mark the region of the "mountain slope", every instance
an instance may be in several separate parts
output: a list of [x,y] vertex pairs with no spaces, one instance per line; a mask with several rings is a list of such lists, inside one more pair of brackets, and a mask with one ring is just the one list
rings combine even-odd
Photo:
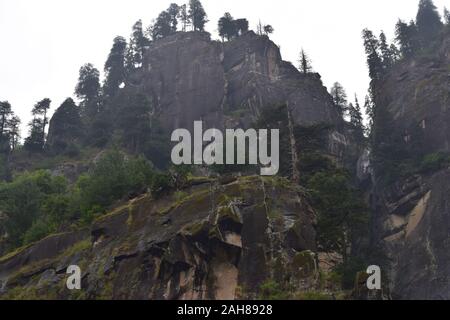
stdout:
[[[137,198],[96,221],[91,230],[82,230],[50,237],[0,260],[0,298],[13,299],[39,298],[58,299],[76,298],[99,299],[218,299],[257,298],[263,284],[272,279],[288,285],[295,293],[319,289],[319,268],[315,262],[315,215],[300,189],[294,187],[287,180],[271,178],[247,177],[219,181],[197,180],[185,191],[155,201],[148,196]],[[69,291],[66,287],[66,268],[73,264],[81,266],[83,276],[82,291]]]

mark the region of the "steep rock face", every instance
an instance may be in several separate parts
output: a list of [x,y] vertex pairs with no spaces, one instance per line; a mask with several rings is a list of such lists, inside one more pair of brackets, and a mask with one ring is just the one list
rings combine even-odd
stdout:
[[179,33],[155,42],[149,48],[145,58],[141,91],[145,94],[149,95],[156,105],[158,116],[164,127],[170,131],[179,128],[192,128],[194,120],[202,120],[211,125],[221,124],[221,119],[226,90],[226,82],[221,62],[223,55],[220,43],[212,42],[207,33]]
[[266,36],[257,36],[252,31],[232,41],[224,44],[224,59],[223,64],[227,81],[227,104],[230,111],[242,110],[248,110],[255,117],[264,108],[284,104],[288,104],[295,122],[300,125],[311,125],[321,123],[338,124],[342,121],[332,103],[331,99],[318,74],[303,75],[290,63],[282,60],[279,48]]
[[387,212],[379,217],[380,233],[389,259],[390,269],[388,273],[392,297],[396,299],[450,299],[450,186],[448,182],[450,178],[450,170],[445,170],[428,177],[418,175],[397,183],[382,192],[381,199],[382,207],[377,208],[381,212]]
[[194,120],[204,120],[208,127],[224,127],[224,115],[230,116],[236,125],[249,126],[263,108],[287,103],[292,111],[296,124],[309,125],[320,123],[341,124],[341,120],[318,74],[303,75],[289,63],[282,60],[279,49],[268,37],[249,32],[232,41],[225,43],[210,40],[209,34],[192,32],[190,33],[178,33],[155,42],[149,48],[146,54],[141,82],[141,90],[156,102],[157,111],[162,122],[169,130],[182,127],[191,128]]
[[447,35],[439,50],[432,55],[422,56],[407,60],[397,65],[389,73],[377,90],[381,94],[378,103],[386,107],[392,115],[394,124],[403,134],[405,141],[413,138],[413,131],[420,127],[424,141],[421,145],[425,153],[440,151],[450,151],[450,50],[450,35]]
[[318,74],[302,75],[292,64],[282,60],[279,48],[266,36],[258,36],[253,32],[249,32],[232,41],[224,43],[210,40],[209,34],[194,32],[176,34],[157,41],[150,46],[145,56],[143,68],[138,74],[126,90],[143,93],[155,102],[155,115],[167,131],[182,128],[192,129],[194,120],[203,120],[206,128],[248,128],[254,123],[262,109],[287,104],[296,124],[307,126],[326,123],[332,126],[336,134],[330,137],[330,141],[342,145],[342,139],[333,139],[337,134],[345,135],[344,124]]
[[[449,171],[445,170],[431,174],[419,174],[398,180],[386,187],[375,179],[373,205],[375,233],[389,259],[387,266],[392,297],[399,299],[450,299],[450,256],[449,252],[450,232],[450,212]],[[439,49],[431,55],[409,59],[396,65],[377,88],[378,99],[377,104],[387,108],[392,118],[392,126],[407,148],[419,144],[421,153],[428,154],[439,152],[449,152],[450,124],[450,38],[447,34]]]
[[[315,262],[315,214],[305,199],[301,190],[294,187],[286,180],[248,177],[237,180],[221,181],[201,181],[183,192],[156,200],[146,195],[134,200],[96,221],[90,230],[52,236],[0,260],[0,298],[98,299],[103,298],[126,299],[217,299],[256,298],[262,283],[270,279],[286,282],[299,291],[313,289],[318,283],[318,268]],[[65,284],[67,277],[65,271],[69,265],[78,265],[82,271],[82,291],[68,291]]]

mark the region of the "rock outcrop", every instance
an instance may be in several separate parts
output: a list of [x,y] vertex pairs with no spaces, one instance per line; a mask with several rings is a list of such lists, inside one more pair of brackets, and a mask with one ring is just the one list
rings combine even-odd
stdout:
[[[328,142],[330,155],[354,167],[357,159],[353,137],[334,104],[318,73],[301,74],[290,62],[283,61],[278,47],[266,36],[260,36],[251,31],[231,41],[223,43],[211,40],[208,33],[191,32],[175,34],[152,43],[146,53],[142,69],[132,76],[129,84],[121,92],[146,95],[155,104],[154,116],[167,133],[182,127],[192,131],[194,121],[203,120],[205,129],[212,128],[227,129],[252,127],[263,109],[287,105],[294,124],[304,126],[323,124],[331,126]],[[347,155],[350,159],[343,160]]]
[[156,104],[160,120],[169,131],[180,127],[191,128],[195,120],[202,120],[207,123],[206,127],[223,127],[230,122],[245,127],[249,126],[256,118],[263,108],[285,104],[289,105],[296,123],[306,125],[325,123],[342,125],[342,121],[326,89],[323,85],[318,74],[303,75],[290,63],[282,60],[279,48],[266,36],[259,36],[251,31],[227,43],[211,41],[209,34],[196,32],[180,33],[167,37],[152,44],[146,52],[142,74],[136,76],[136,82],[130,86],[138,87],[141,93],[148,95]]
[[450,151],[450,72],[449,68],[450,60],[450,37],[447,31],[447,36],[442,42],[440,49],[432,54],[419,56],[401,62],[395,65],[377,87],[379,97],[377,103],[389,110],[394,125],[408,144],[415,143],[414,138],[418,135],[413,131],[422,130],[420,136],[423,140],[420,145],[424,153],[440,151]]
[[[386,265],[392,299],[450,299],[450,209],[449,170],[435,170],[432,172],[422,172],[397,179],[387,185],[376,178],[384,172],[375,172],[373,199],[374,235],[381,244],[389,259]],[[378,104],[388,111],[398,141],[402,141],[402,148],[410,152],[411,158],[443,152],[449,153],[450,129],[450,38],[448,32],[438,50],[431,54],[418,56],[401,62],[393,67],[376,89]],[[414,150],[419,150],[421,154],[414,154]]]
[[[154,201],[148,194],[135,199],[96,221],[90,230],[82,230],[50,237],[0,259],[0,299],[165,299],[218,299],[257,298],[261,285],[269,279],[275,279],[300,292],[314,289],[318,284],[318,266],[316,257],[315,226],[315,214],[301,190],[283,179],[252,177],[247,177],[225,181],[198,181],[185,190]],[[66,288],[67,268],[71,265],[78,265],[82,271],[82,291],[71,291]]]
[[450,176],[450,170],[445,170],[430,176],[417,176],[398,182],[382,192],[377,213],[384,213],[378,216],[379,233],[388,259],[390,290],[393,299],[450,299],[450,239],[449,235],[450,211],[450,187],[448,183]]

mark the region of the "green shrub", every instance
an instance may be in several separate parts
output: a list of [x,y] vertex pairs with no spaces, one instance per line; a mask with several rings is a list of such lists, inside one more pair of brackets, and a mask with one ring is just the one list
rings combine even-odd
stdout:
[[154,177],[154,173],[151,164],[143,158],[127,159],[123,154],[116,150],[107,153],[100,159],[94,168],[91,173],[83,175],[78,179],[75,192],[78,193],[77,200],[78,198],[80,210],[86,221],[90,221],[96,213],[101,212],[115,201],[122,199],[127,196],[144,192],[152,183]]
[[[31,173],[25,173],[15,178],[13,182],[0,184],[0,209],[7,217],[5,228],[9,236],[8,240],[10,246],[16,247],[22,244],[25,240],[25,235],[28,241],[35,240],[45,233],[45,229],[42,223],[38,223],[39,220],[43,220],[47,223],[52,222],[46,211],[46,206],[51,207],[50,203],[55,196],[64,194],[67,189],[67,183],[65,179],[61,177],[52,177],[48,171],[41,170]],[[51,225],[48,229],[52,229]]]
[[433,172],[442,169],[450,164],[450,157],[448,154],[441,152],[436,152],[438,153],[433,153],[425,156],[421,164],[421,171],[426,172]]
[[90,173],[80,176],[76,184],[70,188],[65,178],[52,176],[49,171],[42,170],[23,174],[15,178],[12,183],[0,183],[0,211],[4,212],[7,217],[5,229],[9,236],[8,241],[11,249],[20,245],[37,241],[52,233],[65,229],[75,221],[84,225],[90,224],[97,216],[105,213],[114,202],[125,198],[129,198],[146,191],[153,184],[155,174],[152,165],[143,158],[128,158],[117,150],[113,150],[102,156]]
[[56,230],[51,227],[45,220],[41,219],[38,219],[40,220],[35,221],[29,229],[28,229],[23,237],[23,245],[26,245],[40,240],[44,238],[48,235],[56,231]]
[[284,290],[280,284],[271,279],[270,279],[260,285],[259,295],[259,299],[264,300],[286,300],[290,298],[290,293],[286,290]]

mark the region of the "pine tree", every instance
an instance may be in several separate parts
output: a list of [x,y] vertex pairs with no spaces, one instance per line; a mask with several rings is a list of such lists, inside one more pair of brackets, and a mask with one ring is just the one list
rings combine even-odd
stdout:
[[83,101],[82,102],[83,111],[85,112],[87,116],[92,116],[96,115],[99,111],[100,85],[100,72],[92,64],[88,63],[81,67],[79,72],[79,76],[78,83],[75,90],[76,97]]
[[229,41],[234,37],[237,36],[238,32],[233,18],[229,12],[226,12],[223,17],[221,17],[218,23],[218,27],[219,35],[222,39],[223,42],[225,38]]
[[[11,134],[9,126],[11,120],[14,116],[10,103],[8,101],[0,102],[0,167],[2,167],[1,162],[7,163],[8,156],[4,160],[3,162],[1,154],[9,154],[11,150]],[[4,168],[0,168],[0,175],[6,177],[5,173]]]
[[379,42],[377,38],[373,35],[372,31],[367,29],[363,29],[363,37],[366,55],[367,55],[367,62],[369,69],[369,74],[372,80],[379,79],[382,73],[383,69],[383,65],[382,60],[379,54]]
[[155,22],[151,28],[152,39],[155,41],[156,40],[161,39],[173,33],[172,24],[172,18],[168,11],[164,11],[159,14],[159,15]]
[[21,121],[19,117],[14,115],[14,113],[12,113],[11,117],[7,122],[7,130],[10,141],[10,144],[11,150],[15,150],[17,147],[19,143],[20,139],[20,127]]
[[439,34],[442,29],[443,25],[439,14],[432,0],[420,0],[419,7],[416,20],[417,27],[420,38],[424,47],[435,39]]
[[144,34],[142,20],[138,20],[133,26],[133,30],[130,39],[127,50],[126,59],[126,69],[128,74],[141,67],[142,66],[145,49],[149,42],[147,38],[146,38]]
[[189,17],[192,22],[193,30],[196,31],[204,31],[205,24],[208,22],[206,13],[203,7],[203,6],[199,0],[190,0],[189,5]]
[[330,93],[332,97],[334,105],[335,105],[341,115],[343,115],[347,109],[347,103],[348,103],[347,99],[347,95],[344,88],[343,87],[339,82],[335,82],[330,90]]
[[11,105],[8,101],[3,101],[2,103],[0,100],[0,137],[4,135],[8,119],[12,112]]
[[380,50],[382,59],[382,63],[384,68],[390,68],[394,62],[394,55],[392,51],[391,50],[391,46],[388,44],[386,36],[384,32],[382,31],[379,36]]
[[178,19],[180,11],[180,7],[175,3],[172,3],[167,10],[168,13],[170,17],[170,24],[172,33],[176,32],[178,28]]
[[33,120],[29,123],[30,131],[29,135],[26,139],[24,145],[27,150],[31,152],[39,152],[43,151],[45,144],[46,133],[46,129],[48,122],[47,113],[50,107],[51,100],[47,98],[40,101],[36,104],[32,110]]
[[355,94],[355,102],[354,104],[350,104],[349,107],[350,123],[361,132],[362,135],[364,129],[363,122],[363,116],[362,118],[361,108],[357,97]]
[[32,115],[35,117],[41,117],[43,125],[42,132],[43,137],[44,137],[47,124],[48,124],[48,119],[47,114],[51,104],[51,100],[47,98],[45,98],[37,103],[34,107],[32,111]]
[[375,114],[374,105],[369,95],[366,95],[365,98],[364,109],[366,114],[368,118],[368,124],[366,130],[366,135],[370,137],[371,133],[373,127]]
[[190,26],[191,22],[186,4],[182,4],[184,5],[180,6],[179,14],[178,16],[181,22],[182,26],[182,31],[185,32],[187,31],[188,26]]
[[241,19],[239,19],[235,20],[235,24],[237,31],[238,35],[241,35],[249,30],[249,23],[247,19],[243,18]]
[[390,48],[390,53],[394,63],[400,59],[401,58],[401,54],[399,50],[395,44],[393,43],[391,43]]
[[111,50],[107,60],[105,64],[105,77],[104,92],[106,96],[111,98],[115,96],[118,91],[125,80],[125,54],[127,46],[126,40],[123,37],[119,36],[114,39],[113,46]]
[[300,54],[299,65],[300,72],[304,73],[302,74],[307,74],[312,72],[312,69],[311,62],[308,56],[302,47]]
[[415,21],[411,21],[409,25],[401,20],[399,20],[396,25],[396,42],[399,44],[402,57],[407,58],[413,55],[415,51],[419,48],[417,41],[417,28],[414,22]]

